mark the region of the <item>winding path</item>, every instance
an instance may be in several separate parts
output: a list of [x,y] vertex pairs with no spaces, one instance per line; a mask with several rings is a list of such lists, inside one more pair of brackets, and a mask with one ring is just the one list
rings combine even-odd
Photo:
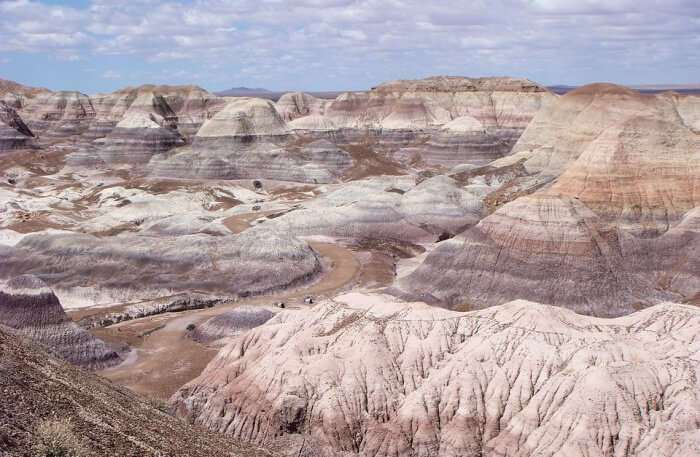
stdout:
[[277,301],[285,301],[294,306],[305,306],[302,299],[308,295],[319,297],[332,295],[357,279],[361,268],[354,254],[348,249],[330,243],[310,243],[313,248],[323,256],[324,273],[319,280],[301,288],[270,296],[257,297],[247,300],[230,304],[179,313],[167,313],[121,323],[93,331],[96,335],[112,343],[128,342],[132,347],[132,351],[121,365],[101,371],[101,375],[132,390],[160,400],[166,400],[182,385],[199,375],[218,350],[196,343],[187,337],[187,325],[198,324],[211,317],[244,304],[268,306]]

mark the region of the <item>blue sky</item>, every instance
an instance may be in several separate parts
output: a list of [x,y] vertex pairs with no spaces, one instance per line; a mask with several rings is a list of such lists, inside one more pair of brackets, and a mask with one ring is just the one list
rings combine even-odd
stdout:
[[54,90],[73,89],[88,93],[112,91],[125,86],[148,83],[171,84],[196,84],[213,91],[236,86],[263,87],[275,90],[352,90],[368,88],[388,79],[422,77],[441,74],[473,76],[508,75],[525,77],[544,84],[582,84],[599,80],[627,84],[700,84],[700,0],[476,0],[472,1],[380,0],[211,0],[207,1],[107,0],[0,0],[0,77]]

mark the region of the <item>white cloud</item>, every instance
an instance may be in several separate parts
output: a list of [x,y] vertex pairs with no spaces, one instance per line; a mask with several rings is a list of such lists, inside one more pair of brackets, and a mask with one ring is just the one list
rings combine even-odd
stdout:
[[302,68],[318,62],[330,73],[359,72],[374,65],[387,71],[430,72],[431,67],[452,73],[506,71],[517,75],[526,67],[562,74],[584,61],[612,69],[619,64],[641,67],[655,61],[663,69],[663,63],[697,61],[698,49],[700,2],[692,0],[581,0],[576,2],[559,0],[446,0],[439,2],[412,0],[300,0],[293,2],[274,0],[247,0],[143,1],[93,0],[89,8],[83,9],[48,4],[33,0],[0,1],[0,52],[43,53],[79,57],[89,54],[139,56],[150,62],[190,59],[200,71],[216,63],[235,61],[239,68],[270,68],[265,76],[284,75],[280,60],[291,59]]
[[367,39],[367,36],[363,31],[359,30],[346,30],[341,32],[341,35],[348,38],[359,41],[363,41]]

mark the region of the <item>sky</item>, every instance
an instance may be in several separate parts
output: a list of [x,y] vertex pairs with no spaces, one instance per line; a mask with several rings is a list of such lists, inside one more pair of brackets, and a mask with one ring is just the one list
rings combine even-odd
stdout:
[[363,90],[389,79],[408,79],[439,75],[524,77],[546,85],[560,84],[577,85],[603,80],[623,84],[700,84],[700,0],[462,0],[192,0],[170,1],[144,0],[0,0],[0,78],[56,90],[78,90],[89,94],[148,83],[163,84],[195,84],[212,91],[241,86],[283,90]]

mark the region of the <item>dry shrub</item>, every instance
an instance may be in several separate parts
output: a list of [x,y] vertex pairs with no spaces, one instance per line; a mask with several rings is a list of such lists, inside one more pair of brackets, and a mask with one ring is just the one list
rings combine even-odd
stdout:
[[85,455],[85,451],[83,445],[73,432],[73,427],[69,420],[61,419],[48,419],[41,422],[37,428],[35,439],[34,451],[38,457],[81,457]]

